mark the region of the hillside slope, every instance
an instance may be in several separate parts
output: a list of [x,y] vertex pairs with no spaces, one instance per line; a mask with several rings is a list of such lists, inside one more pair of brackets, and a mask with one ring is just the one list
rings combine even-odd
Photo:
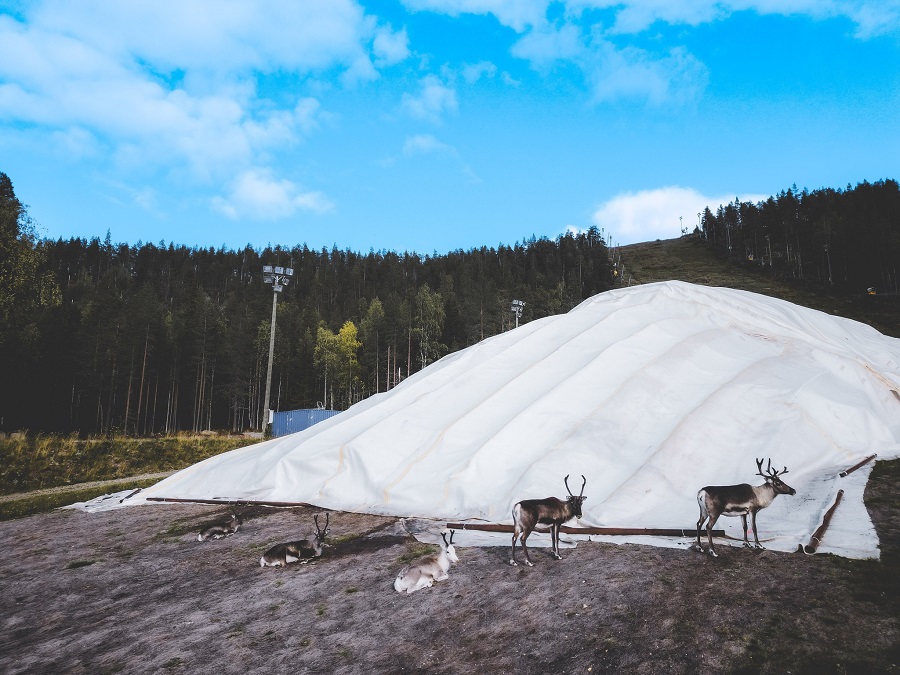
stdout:
[[711,286],[720,286],[745,290],[786,300],[797,304],[870,324],[886,335],[900,338],[900,298],[893,296],[830,296],[811,287],[774,278],[767,269],[733,264],[719,256],[696,237],[687,237],[628,245],[613,250],[619,252],[624,269],[623,280],[641,284],[672,280],[677,280]]

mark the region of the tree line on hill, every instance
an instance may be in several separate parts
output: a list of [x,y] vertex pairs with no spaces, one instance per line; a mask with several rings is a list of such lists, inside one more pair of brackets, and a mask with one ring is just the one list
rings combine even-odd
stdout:
[[270,408],[277,410],[317,407],[343,409],[372,394],[387,390],[446,354],[513,327],[516,319],[509,306],[514,298],[525,302],[522,322],[567,311],[586,298],[613,287],[614,276],[602,233],[596,228],[551,239],[534,237],[521,243],[431,255],[386,251],[312,250],[305,246],[237,250],[189,248],[171,243],[113,244],[108,233],[105,239],[41,239],[6,174],[0,175],[0,430],[144,435],[207,430],[259,430],[262,424],[274,287],[263,282],[263,265],[290,267],[294,275],[278,296]]
[[857,294],[869,292],[897,294],[900,290],[898,271],[900,264],[900,187],[896,180],[887,179],[871,183],[865,181],[844,190],[828,188],[798,191],[796,186],[758,203],[736,201],[719,207],[715,214],[706,208],[695,233],[734,261],[767,267],[783,278],[806,282],[840,293]]

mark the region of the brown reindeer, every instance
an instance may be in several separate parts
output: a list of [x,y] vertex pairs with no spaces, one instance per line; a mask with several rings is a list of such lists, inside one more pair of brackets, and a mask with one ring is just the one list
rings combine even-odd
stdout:
[[770,505],[779,494],[796,495],[796,490],[782,481],[779,476],[788,472],[786,467],[781,471],[772,471],[770,458],[765,473],[762,471],[762,459],[757,459],[758,475],[765,479],[765,484],[758,486],[743,484],[724,486],[707,486],[698,491],[697,498],[700,509],[700,517],[697,524],[697,550],[703,552],[700,536],[701,528],[705,521],[709,545],[709,553],[717,558],[712,539],[712,529],[720,515],[731,516],[741,516],[744,535],[744,546],[749,548],[747,514],[751,515],[754,538],[757,549],[764,549],[758,538],[756,519],[758,511]]
[[242,524],[242,520],[235,509],[232,507],[230,520],[217,523],[203,529],[198,535],[198,541],[203,541],[219,539],[232,535],[237,532]]
[[580,494],[576,496],[572,494],[567,482],[568,474],[564,480],[569,495],[564,502],[555,497],[549,497],[544,499],[524,500],[519,502],[514,506],[512,511],[514,527],[510,565],[517,565],[515,557],[516,540],[521,535],[521,545],[524,555],[526,565],[533,566],[526,545],[526,540],[537,524],[550,524],[552,544],[552,554],[557,560],[561,559],[559,552],[559,536],[560,526],[573,518],[580,518],[582,514],[582,505],[586,497],[582,495],[587,481],[582,474],[583,482]]
[[300,564],[306,564],[312,559],[320,557],[323,553],[325,538],[329,531],[329,516],[327,512],[324,527],[320,529],[318,521],[318,513],[313,517],[316,528],[315,538],[277,544],[268,549],[260,559],[260,566],[284,567],[288,564],[299,561]]

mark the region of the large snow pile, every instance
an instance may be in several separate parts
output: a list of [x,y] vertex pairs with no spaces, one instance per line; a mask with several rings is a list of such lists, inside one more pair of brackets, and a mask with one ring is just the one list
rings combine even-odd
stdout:
[[[190,467],[144,491],[132,501],[162,498],[305,502],[332,509],[402,516],[511,523],[511,506],[520,499],[565,495],[564,475],[576,492],[586,476],[583,525],[694,529],[698,514],[696,492],[701,486],[750,482],[759,485],[754,458],[770,458],[799,495],[779,497],[760,517],[760,533],[773,547],[791,551],[808,540],[838,487],[844,487],[856,505],[840,506],[833,526],[846,534],[831,550],[877,556],[877,540],[861,500],[865,469],[840,484],[837,474],[873,452],[884,458],[900,455],[900,342],[868,326],[749,292],[668,282],[611,291],[590,298],[567,314],[535,321],[444,358],[399,385],[303,432],[226,453]],[[740,536],[740,519],[723,517],[718,523]]]

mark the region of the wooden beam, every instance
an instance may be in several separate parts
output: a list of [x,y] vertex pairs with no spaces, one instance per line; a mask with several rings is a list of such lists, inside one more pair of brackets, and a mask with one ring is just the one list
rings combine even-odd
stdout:
[[[626,536],[653,536],[696,537],[696,527],[686,529],[664,528],[636,528],[614,527],[577,527],[561,526],[560,532],[570,534],[595,535]],[[504,533],[512,533],[514,529],[513,525],[483,523],[447,523],[447,529],[470,530]],[[713,536],[722,537],[726,536],[724,530],[713,530]],[[549,528],[535,528],[534,532],[549,533]]]

